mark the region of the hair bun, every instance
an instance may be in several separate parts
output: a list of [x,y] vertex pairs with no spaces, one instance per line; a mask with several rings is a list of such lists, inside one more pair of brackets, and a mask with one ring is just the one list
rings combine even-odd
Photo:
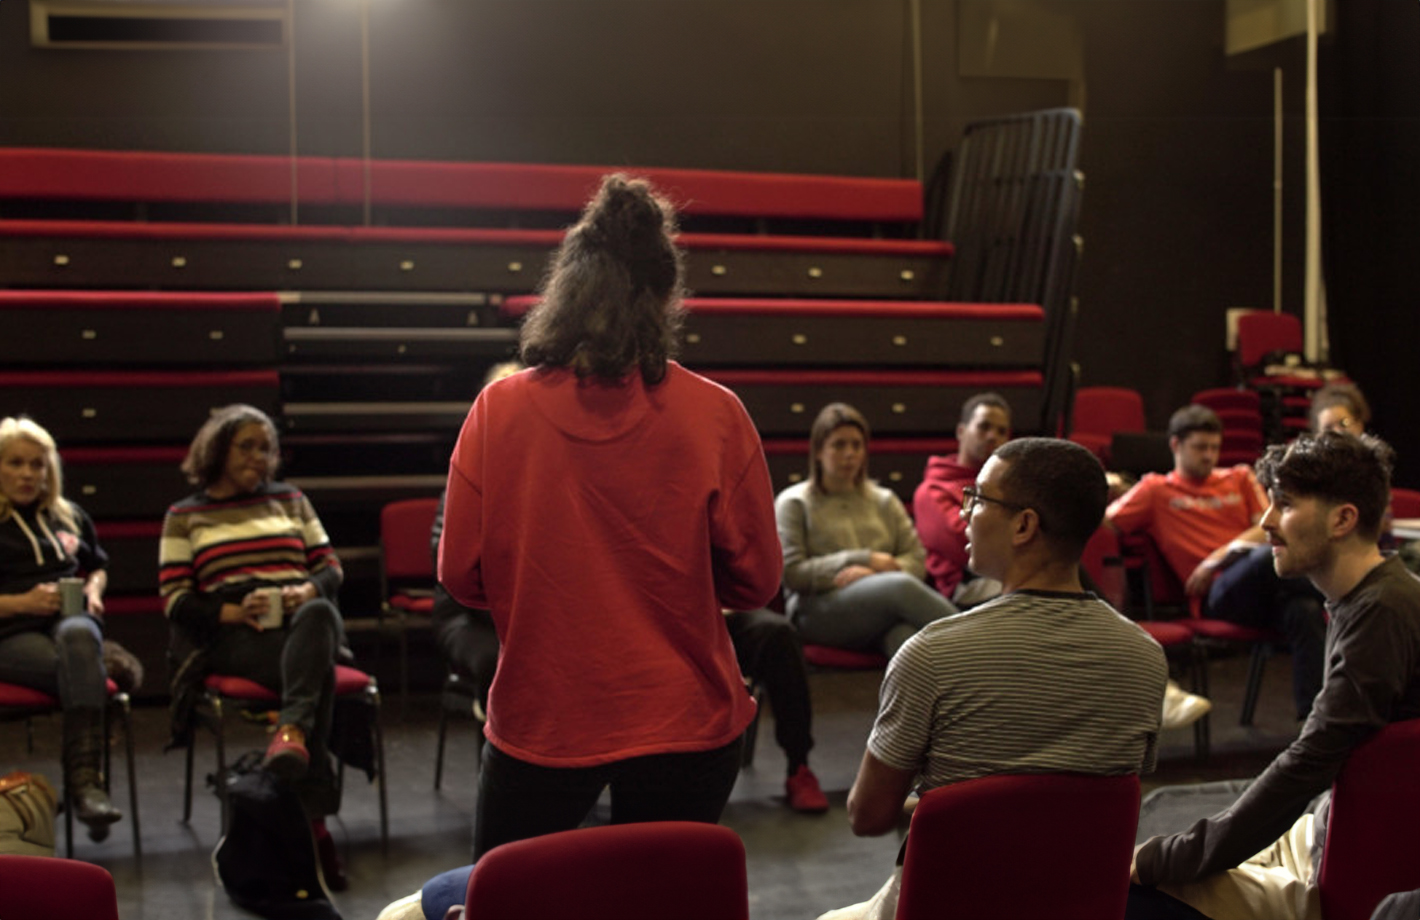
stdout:
[[673,229],[670,206],[658,197],[647,181],[616,173],[604,178],[601,188],[589,204],[583,216],[583,226],[591,242],[629,262],[655,260],[663,257],[669,245],[669,236]]

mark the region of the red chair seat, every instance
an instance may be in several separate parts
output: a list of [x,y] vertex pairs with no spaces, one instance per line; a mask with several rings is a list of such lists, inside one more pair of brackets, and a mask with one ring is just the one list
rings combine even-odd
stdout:
[[[204,685],[207,690],[228,698],[248,701],[271,702],[280,702],[280,695],[246,678],[214,674],[205,678]],[[363,692],[369,683],[370,677],[360,670],[341,665],[336,665],[336,695],[341,696]]]
[[1211,639],[1244,643],[1271,642],[1281,641],[1281,637],[1275,631],[1239,625],[1225,620],[1202,618],[1193,618],[1184,621],[1196,636]]
[[1195,633],[1186,626],[1175,622],[1153,621],[1143,621],[1136,624],[1152,637],[1161,646],[1165,648],[1184,645],[1192,642]]
[[[0,682],[0,708],[46,708],[59,709],[61,704],[59,698],[39,690],[15,684]],[[106,679],[106,693],[111,697],[120,691],[112,679]]]
[[805,660],[811,665],[844,669],[867,670],[885,668],[889,659],[880,653],[854,651],[818,645],[804,644],[803,651]]
[[389,605],[406,613],[427,616],[431,614],[433,609],[433,598],[429,596],[416,596],[405,594],[395,594],[389,598]]

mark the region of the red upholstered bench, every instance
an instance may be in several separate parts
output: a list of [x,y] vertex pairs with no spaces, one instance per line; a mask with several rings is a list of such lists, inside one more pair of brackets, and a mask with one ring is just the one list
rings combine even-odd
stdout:
[[302,202],[327,205],[338,202],[335,161],[329,158],[298,157],[293,177],[292,159],[284,156],[234,155],[170,152],[124,151],[47,148],[0,148],[0,199],[159,202],[234,202],[284,204],[290,201],[294,181]]
[[[540,275],[546,254],[561,240],[560,229],[518,229],[519,222],[550,228],[568,224],[610,167],[535,164],[399,161],[16,148],[0,151],[0,200],[23,204],[12,219],[0,220],[0,234],[14,239],[6,268],[12,284],[48,285],[67,275],[91,286],[186,286],[191,288],[530,289]],[[680,242],[692,254],[691,281],[698,291],[791,293],[814,289],[833,295],[922,297],[943,288],[950,243],[911,239],[923,215],[922,188],[913,180],[627,167],[622,170],[649,178],[681,207],[686,221],[739,222],[754,232],[686,232]],[[128,219],[49,219],[44,205],[55,202],[100,204],[110,208],[90,215],[108,218],[114,205],[131,204]],[[766,221],[824,224],[825,236],[767,232]],[[293,193],[313,225],[285,226]],[[358,226],[368,196],[377,223],[414,226]],[[260,223],[227,207],[265,207]],[[210,222],[192,222],[189,213],[213,218]],[[758,263],[773,256],[774,272]]]

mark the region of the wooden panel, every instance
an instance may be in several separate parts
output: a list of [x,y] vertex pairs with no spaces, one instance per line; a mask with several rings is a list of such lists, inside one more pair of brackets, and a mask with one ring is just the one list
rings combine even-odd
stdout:
[[1011,404],[1014,419],[1038,419],[1044,395],[1039,373],[946,372],[899,375],[895,382],[893,373],[823,373],[820,380],[805,379],[813,374],[737,373],[710,369],[705,375],[730,388],[741,398],[762,435],[805,436],[818,410],[832,401],[848,402],[865,415],[875,435],[900,434],[951,436],[958,420],[962,403],[975,394],[988,390],[999,393]]
[[697,365],[782,366],[807,366],[1040,367],[1044,359],[1045,333],[1044,322],[999,322],[986,319],[943,319],[909,317],[712,315],[693,313],[686,319],[685,363]]
[[[896,442],[889,440],[874,440],[869,447],[869,475],[881,485],[892,490],[910,511],[914,491],[921,482],[927,461],[932,456],[956,452],[956,441],[944,439],[903,439]],[[805,480],[808,475],[808,441],[770,440],[764,444],[772,481],[776,494],[789,486]]]
[[141,456],[125,456],[123,449],[101,450],[61,450],[65,476],[65,492],[96,519],[144,518],[163,514],[168,506],[193,490],[178,467],[187,451],[181,447],[146,451]]
[[236,402],[252,404],[271,415],[279,414],[279,389],[275,373],[215,374],[104,373],[98,374],[35,372],[0,373],[0,415],[29,414],[45,426],[61,444],[128,442],[187,443],[214,409]]
[[9,353],[7,363],[14,365],[79,364],[88,367],[124,364],[185,365],[270,365],[278,361],[279,313],[247,310],[174,310],[50,308],[5,310],[3,315],[8,334],[26,345]]

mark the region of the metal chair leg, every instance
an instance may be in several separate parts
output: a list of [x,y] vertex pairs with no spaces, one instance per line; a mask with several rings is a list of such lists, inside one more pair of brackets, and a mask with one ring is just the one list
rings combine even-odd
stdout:
[[761,685],[756,681],[752,681],[747,688],[756,705],[754,717],[744,732],[740,766],[742,770],[752,767],[755,754],[760,724],[760,715],[763,705],[763,691]]
[[194,759],[194,753],[196,742],[196,731],[194,730],[186,748],[185,763],[184,802],[182,823],[190,823],[192,802],[192,794]]
[[1260,690],[1269,649],[1266,643],[1258,642],[1253,645],[1245,694],[1239,724],[1243,726],[1249,726],[1253,725],[1255,709]]
[[375,736],[375,746],[379,802],[382,855],[388,855],[389,834],[388,829],[387,782],[382,729],[380,724],[381,706],[381,698],[376,681],[372,677],[366,692],[374,707],[373,729]]
[[445,691],[441,691],[439,706],[439,716],[437,732],[436,761],[435,766],[434,789],[437,793],[441,788],[441,784],[443,768],[448,720],[448,707],[444,698]]
[[132,728],[130,699],[126,693],[119,693],[113,701],[118,706],[122,721],[125,740],[125,755],[129,796],[129,804],[135,860],[141,868],[142,858],[141,831],[137,789],[134,744]]
[[225,767],[224,720],[223,706],[221,697],[213,693],[208,700],[213,712],[213,723],[217,760],[216,783],[221,809],[221,832],[225,837],[229,824],[229,804],[228,800]]

